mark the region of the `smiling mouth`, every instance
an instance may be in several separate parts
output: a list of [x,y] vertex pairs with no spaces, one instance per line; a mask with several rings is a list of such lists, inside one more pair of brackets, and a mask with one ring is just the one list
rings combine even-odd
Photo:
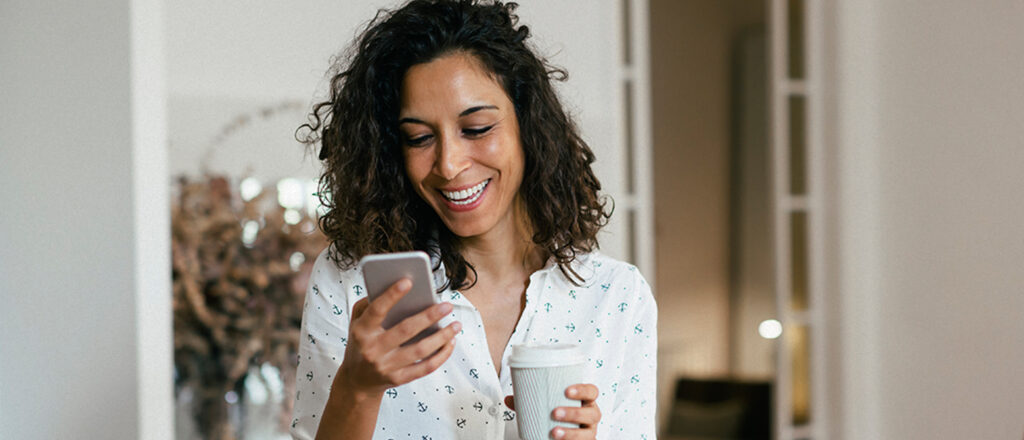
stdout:
[[458,191],[449,191],[439,190],[440,193],[450,202],[456,205],[467,205],[476,201],[482,194],[484,190],[490,183],[491,179],[488,179],[472,187]]

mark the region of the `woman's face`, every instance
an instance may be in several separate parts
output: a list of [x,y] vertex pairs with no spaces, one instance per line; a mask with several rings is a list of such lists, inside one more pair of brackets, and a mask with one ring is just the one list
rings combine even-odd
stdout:
[[524,158],[513,104],[502,88],[476,58],[464,53],[454,53],[410,68],[405,76],[402,87],[399,121],[404,140],[403,150],[407,175],[418,194],[434,209],[451,232],[464,238],[480,236],[498,228],[514,228],[516,219],[513,207],[523,176]]

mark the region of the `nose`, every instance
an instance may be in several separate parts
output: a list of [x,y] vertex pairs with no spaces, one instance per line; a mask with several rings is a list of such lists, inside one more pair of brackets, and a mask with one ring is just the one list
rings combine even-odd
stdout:
[[462,138],[456,135],[443,134],[436,150],[436,157],[433,172],[447,180],[453,180],[462,172],[470,167],[471,161],[469,147]]

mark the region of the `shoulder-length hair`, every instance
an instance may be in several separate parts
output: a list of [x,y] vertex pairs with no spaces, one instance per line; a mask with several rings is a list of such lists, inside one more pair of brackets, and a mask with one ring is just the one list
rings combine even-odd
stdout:
[[524,175],[519,192],[530,222],[532,242],[547,252],[570,281],[583,281],[570,265],[577,255],[598,248],[596,234],[612,214],[604,198],[597,196],[601,186],[591,169],[595,155],[579,135],[577,127],[564,110],[550,81],[567,79],[566,71],[550,66],[525,43],[531,32],[526,25],[519,25],[515,3],[472,0],[414,0],[393,11],[380,11],[334,68],[328,99],[314,106],[309,122],[299,128],[299,138],[310,146],[318,142],[324,167],[319,183],[320,200],[327,210],[318,223],[332,244],[328,254],[340,268],[350,267],[367,254],[418,249],[434,254],[447,270],[449,288],[462,289],[471,286],[468,274],[475,271],[460,252],[459,238],[446,228],[434,211],[415,193],[405,173],[398,120],[402,79],[410,67],[455,52],[471,53],[494,76],[514,104],[525,160]]

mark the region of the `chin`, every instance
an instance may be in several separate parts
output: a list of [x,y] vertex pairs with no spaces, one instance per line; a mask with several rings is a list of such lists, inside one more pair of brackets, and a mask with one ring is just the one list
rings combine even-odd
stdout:
[[461,238],[468,238],[481,235],[488,229],[477,222],[453,221],[445,219],[444,224],[451,233]]

